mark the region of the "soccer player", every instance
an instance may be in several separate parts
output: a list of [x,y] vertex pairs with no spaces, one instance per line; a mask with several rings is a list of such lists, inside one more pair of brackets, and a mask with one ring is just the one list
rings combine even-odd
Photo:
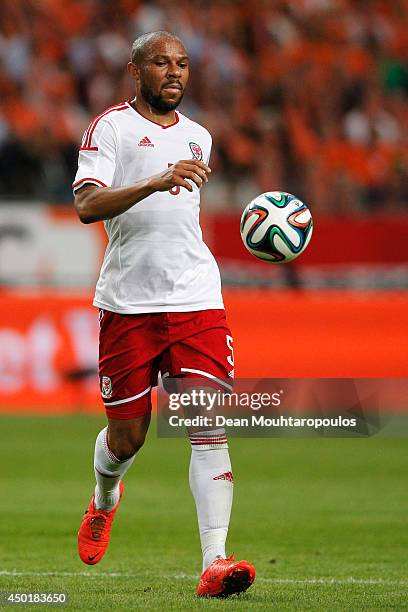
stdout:
[[[160,31],[143,35],[134,42],[128,70],[135,83],[135,99],[111,106],[92,121],[83,137],[77,173],[73,186],[76,212],[83,223],[104,222],[109,240],[95,294],[94,305],[99,308],[100,332],[99,370],[101,393],[109,424],[97,435],[94,457],[96,488],[78,532],[79,557],[87,564],[96,564],[101,560],[108,546],[112,523],[123,493],[123,478],[143,444],[150,420],[152,386],[156,385],[159,371],[163,378],[199,378],[210,385],[229,390],[233,369],[232,337],[226,321],[217,264],[203,240],[199,223],[200,188],[208,181],[211,171],[208,165],[212,141],[208,130],[175,111],[182,99],[189,74],[189,59],[180,38],[168,32]],[[245,590],[254,582],[255,570],[249,562],[226,558],[225,547],[233,494],[233,480],[225,429],[189,431],[192,449],[189,478],[196,505],[203,557],[203,570],[197,591],[198,596],[224,596]]]

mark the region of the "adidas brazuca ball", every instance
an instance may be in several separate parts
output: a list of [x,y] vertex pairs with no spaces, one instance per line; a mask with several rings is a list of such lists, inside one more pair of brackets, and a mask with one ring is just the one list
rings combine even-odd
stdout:
[[299,256],[306,248],[311,238],[313,227],[313,221],[309,208],[292,194],[274,191],[264,193],[258,196],[247,205],[242,215],[240,228],[241,236],[245,246],[254,256],[265,261],[273,263],[287,263]]

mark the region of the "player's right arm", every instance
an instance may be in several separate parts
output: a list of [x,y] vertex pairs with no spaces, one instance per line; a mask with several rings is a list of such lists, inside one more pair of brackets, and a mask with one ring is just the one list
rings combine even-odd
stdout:
[[177,186],[186,188],[189,192],[193,191],[193,186],[185,179],[190,179],[200,188],[204,182],[208,182],[208,174],[212,171],[204,162],[190,159],[179,161],[160,173],[137,182],[132,185],[124,187],[101,187],[87,182],[75,192],[75,209],[81,221],[86,224],[113,218],[126,211],[134,205],[154,193],[167,191]]

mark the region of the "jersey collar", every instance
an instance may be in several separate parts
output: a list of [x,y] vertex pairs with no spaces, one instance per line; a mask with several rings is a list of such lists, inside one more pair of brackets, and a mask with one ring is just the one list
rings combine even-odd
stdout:
[[168,125],[163,125],[146,117],[141,113],[133,106],[131,102],[134,102],[134,100],[130,101],[131,100],[127,100],[126,103],[131,109],[147,121],[162,128],[162,129],[166,129],[172,127],[178,123],[179,121],[179,115],[176,111],[175,114],[175,118],[174,122]]

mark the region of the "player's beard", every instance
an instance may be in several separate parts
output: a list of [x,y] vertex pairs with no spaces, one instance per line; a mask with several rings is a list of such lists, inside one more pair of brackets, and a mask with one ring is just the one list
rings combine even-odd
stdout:
[[184,93],[185,92],[181,91],[181,95],[177,102],[169,102],[162,98],[162,94],[155,95],[151,89],[150,89],[145,83],[141,85],[141,93],[146,102],[154,109],[159,112],[168,112],[176,109],[179,105],[183,97]]

